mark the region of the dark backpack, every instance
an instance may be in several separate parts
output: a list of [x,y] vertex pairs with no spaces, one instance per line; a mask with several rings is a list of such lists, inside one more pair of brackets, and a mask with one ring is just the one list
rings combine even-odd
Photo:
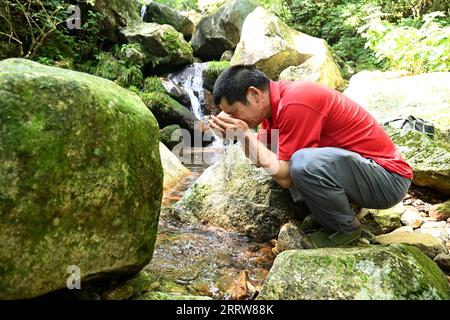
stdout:
[[399,118],[388,121],[384,123],[383,122],[383,126],[388,125],[394,122],[401,121],[403,121],[399,129],[402,130],[406,131],[411,130],[416,130],[426,134],[426,135],[432,139],[434,138],[435,131],[435,127],[432,123],[420,118],[418,118],[412,115],[410,115],[406,118]]

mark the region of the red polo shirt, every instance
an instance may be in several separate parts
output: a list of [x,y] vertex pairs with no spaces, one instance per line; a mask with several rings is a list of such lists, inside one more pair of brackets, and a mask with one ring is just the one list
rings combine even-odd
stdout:
[[[302,148],[331,147],[336,147],[354,151],[366,158],[372,159],[386,169],[397,174],[409,179],[413,177],[412,169],[402,158],[399,152],[385,131],[371,115],[362,107],[338,91],[314,83],[283,81],[278,82],[270,81],[270,100],[272,117],[264,120],[261,124],[258,139],[263,140],[264,133],[274,129],[278,129],[278,139],[277,156],[279,160],[289,161],[293,153]],[[270,135],[267,139],[270,145]]]

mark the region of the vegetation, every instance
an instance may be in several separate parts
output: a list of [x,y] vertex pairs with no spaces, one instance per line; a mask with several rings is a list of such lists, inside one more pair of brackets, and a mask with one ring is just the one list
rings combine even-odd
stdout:
[[426,15],[422,18],[423,24],[418,28],[413,27],[406,25],[395,25],[389,22],[376,19],[363,27],[363,37],[367,39],[366,47],[368,47],[374,51],[377,58],[377,62],[384,62],[387,67],[394,69],[403,69],[415,74],[438,71],[450,71],[450,26],[445,27],[435,21],[434,17],[445,16],[442,12],[435,12]]
[[[340,65],[346,78],[363,69],[404,69],[414,74],[425,72],[448,71],[450,58],[450,2],[443,0],[318,0],[259,0],[263,5],[296,29],[307,34],[325,39],[332,47],[336,59]],[[126,87],[143,88],[143,73],[144,58],[140,46],[135,44],[108,46],[100,31],[100,23],[104,17],[92,9],[93,0],[89,0],[84,6],[82,28],[78,30],[70,30],[66,25],[68,5],[77,1],[44,0],[3,0],[0,9],[0,59],[11,57],[25,57],[45,64],[83,71],[110,79]],[[205,6],[206,1],[176,0],[158,0],[158,2],[179,10],[199,10]],[[165,41],[169,47],[178,46],[178,33],[166,35]],[[154,68],[160,61],[155,56],[152,61]],[[216,67],[213,62],[208,69]],[[176,48],[183,51],[191,48]]]
[[[343,69],[346,79],[352,74],[364,69],[406,68],[392,63],[392,57],[398,57],[400,51],[407,52],[410,45],[405,40],[408,36],[405,31],[414,31],[405,27],[417,28],[416,37],[423,38],[423,33],[433,31],[433,39],[429,41],[421,40],[420,48],[416,47],[415,52],[424,49],[427,53],[423,55],[430,55],[433,48],[438,51],[446,51],[445,46],[448,46],[448,32],[444,27],[450,25],[450,2],[442,0],[400,0],[396,1],[386,0],[318,0],[314,1],[304,0],[263,0],[264,5],[293,27],[302,32],[325,39],[332,47],[337,59]],[[440,70],[448,70],[448,66],[438,65],[439,57],[424,58],[421,68],[409,66],[405,67],[412,72]],[[390,47],[390,39],[396,35],[400,40],[396,48]],[[425,19],[425,15],[435,11],[441,11],[442,15],[433,14]],[[438,18],[430,24],[430,17]],[[380,25],[384,26],[384,30],[380,33]],[[439,56],[445,57],[445,52],[443,54]],[[388,52],[392,50],[397,52]]]

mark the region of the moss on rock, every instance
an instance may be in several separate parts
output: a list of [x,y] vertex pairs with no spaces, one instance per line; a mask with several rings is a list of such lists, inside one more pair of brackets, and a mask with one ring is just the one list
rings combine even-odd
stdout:
[[203,71],[203,86],[210,91],[213,91],[214,86],[215,82],[221,73],[230,67],[230,62],[228,61],[213,61],[208,63],[206,67]]
[[11,59],[0,62],[0,163],[0,243],[0,272],[2,279],[0,286],[0,298],[29,298],[65,287],[68,276],[67,268],[72,265],[79,266],[83,282],[109,274],[134,274],[150,261],[155,241],[162,193],[163,176],[159,152],[159,135],[157,121],[137,96],[107,80],[82,73],[44,66],[37,63],[21,59]]
[[337,248],[306,250],[295,250],[285,251],[277,257],[266,281],[258,298],[262,300],[269,299],[410,299],[450,299],[450,288],[446,277],[435,263],[416,248],[405,245],[392,245],[390,246],[373,246],[365,248]]

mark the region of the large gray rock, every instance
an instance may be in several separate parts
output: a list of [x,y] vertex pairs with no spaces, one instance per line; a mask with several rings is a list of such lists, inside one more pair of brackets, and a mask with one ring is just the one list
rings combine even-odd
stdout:
[[385,128],[387,133],[398,148],[403,158],[413,169],[414,174],[413,183],[417,185],[432,188],[446,194],[450,194],[450,144],[443,139],[437,137],[433,140],[426,135],[420,132],[411,130],[406,132],[402,132],[389,126]]
[[100,24],[100,29],[105,38],[113,42],[118,42],[118,32],[121,28],[139,23],[140,23],[140,16],[139,14],[142,4],[140,0],[129,0],[125,1],[121,0],[95,0],[94,10],[104,16]]
[[193,62],[193,54],[192,49],[189,44],[185,41],[181,33],[177,32],[171,25],[161,25],[154,23],[140,23],[135,25],[121,29],[120,34],[123,39],[130,43],[136,43],[140,44],[142,49],[146,55],[146,62],[156,66],[166,65],[170,66],[177,65],[185,65]]
[[158,145],[159,139],[157,122],[138,96],[107,80],[86,74],[47,66],[21,59],[8,59],[0,62],[0,203],[0,299],[30,298],[65,287],[69,276],[68,267],[72,265],[79,267],[83,281],[104,276],[132,274],[138,271],[150,261],[155,243],[162,192],[163,175]]
[[446,277],[435,263],[414,247],[403,245],[394,245],[389,247],[347,248],[337,248],[306,250],[290,250],[278,255],[257,299],[266,300],[343,299],[385,299],[389,300],[420,299],[450,299],[450,288]]
[[281,189],[263,169],[255,167],[245,156],[239,144],[227,148],[226,153],[221,160],[205,170],[192,187],[187,191],[185,195],[174,207],[174,212],[181,221],[200,222],[214,225],[246,234],[257,240],[265,241],[276,237],[281,226],[291,220],[301,219],[302,208],[295,206],[287,190]]
[[353,76],[350,80],[349,86],[344,93],[367,109],[378,121],[382,122],[412,115],[428,120],[434,123],[439,130],[450,139],[450,85],[450,72],[439,72],[412,76],[408,76],[400,72],[363,71]]
[[142,20],[145,22],[152,22],[160,24],[167,24],[173,26],[177,31],[182,33],[185,38],[189,38],[192,36],[195,27],[193,22],[187,17],[183,15],[177,11],[170,8],[166,6],[156,2],[149,2],[146,6],[146,10]]
[[196,27],[191,43],[195,53],[195,55],[206,61],[211,60],[219,60],[222,54],[227,50],[234,49],[240,40],[242,26],[247,15],[255,9],[258,4],[255,0],[229,0],[216,10],[203,17]]
[[[306,62],[308,63],[297,74],[288,70],[283,74],[283,78],[293,80],[314,80],[328,85],[340,87],[343,82],[338,66],[332,59],[332,55],[329,47],[325,40],[309,36],[291,28],[276,16],[270,13],[261,7],[257,7],[252,13],[248,15],[243,25],[241,39],[230,62],[232,65],[243,64],[252,64],[262,71],[271,79],[276,80],[282,71],[291,66],[298,66]],[[306,61],[314,56],[314,60]]]

